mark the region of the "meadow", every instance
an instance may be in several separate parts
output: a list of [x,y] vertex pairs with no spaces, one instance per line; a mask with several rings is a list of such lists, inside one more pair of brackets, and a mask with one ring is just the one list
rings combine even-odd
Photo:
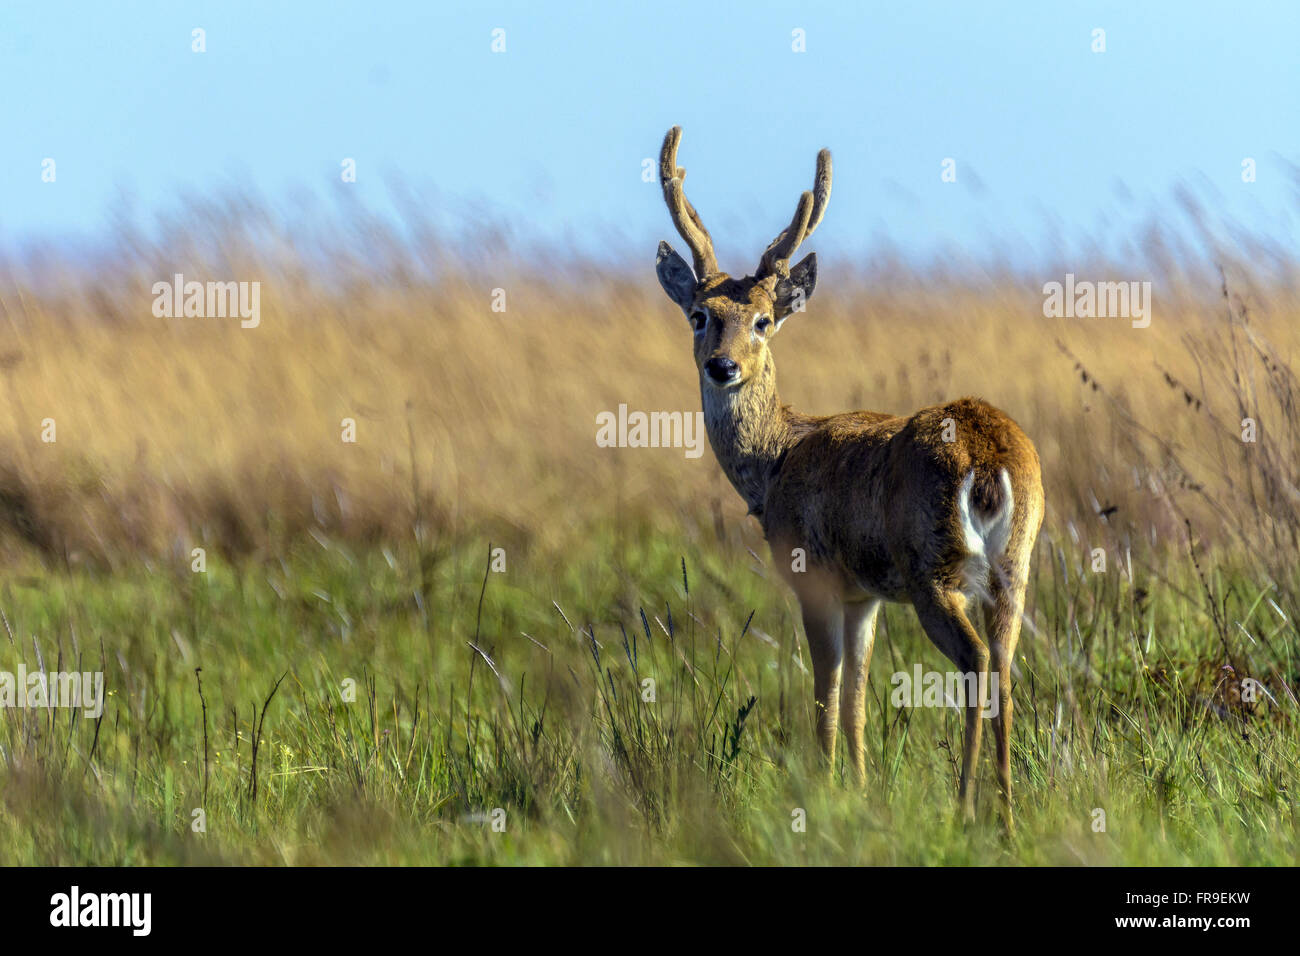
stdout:
[[[1297,811],[1300,570],[1299,263],[1221,248],[1200,260],[1149,249],[1142,265],[1095,260],[1068,270],[1103,279],[1153,279],[1154,320],[1045,318],[1042,274],[827,261],[808,312],[787,322],[773,344],[782,399],[809,413],[862,407],[900,412],[972,393],[1008,411],[1039,446],[1048,501],[1018,656],[1013,754],[1018,836],[1001,838],[989,746],[984,746],[977,825],[956,819],[959,711],[891,704],[891,674],[948,668],[904,606],[884,611],[870,677],[867,789],[849,787],[841,757],[828,784],[814,754],[811,674],[794,599],[775,576],[760,531],[706,449],[599,447],[596,417],[619,408],[696,412],[700,400],[686,323],[655,284],[650,247],[641,268],[549,261],[488,234],[470,256],[418,229],[412,242],[363,217],[304,238],[255,205],[234,202],[193,210],[157,238],[124,228],[103,260],[7,260],[0,279],[0,669],[103,671],[107,697],[100,719],[64,708],[0,708],[0,862],[14,864],[1296,864],[1300,859]],[[175,275],[261,282],[261,324],[242,329],[237,318],[155,318],[150,286]]]

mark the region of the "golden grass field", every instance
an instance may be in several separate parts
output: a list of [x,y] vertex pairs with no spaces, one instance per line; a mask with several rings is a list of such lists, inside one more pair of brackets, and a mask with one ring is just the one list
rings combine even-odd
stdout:
[[[255,244],[218,223],[155,243],[127,236],[108,265],[0,272],[0,594],[9,656],[60,655],[102,644],[116,698],[101,734],[75,726],[64,749],[58,719],[7,714],[2,775],[23,779],[0,812],[1,845],[28,862],[304,861],[782,861],[789,848],[734,818],[723,842],[702,841],[713,807],[734,815],[760,784],[811,749],[809,678],[786,657],[800,658],[790,597],[762,574],[767,548],[708,450],[598,448],[596,415],[619,408],[696,412],[700,401],[687,324],[655,284],[650,247],[643,268],[549,267],[485,249],[461,261],[441,245],[403,255],[385,245],[324,270],[282,236]],[[1213,268],[1151,275],[1103,262],[1087,278],[1154,280],[1154,321],[1143,330],[1122,319],[1045,319],[1041,276],[859,268],[830,259],[808,311],[787,321],[773,344],[782,399],[812,414],[864,407],[900,413],[967,393],[1007,410],[1038,445],[1048,502],[1029,607],[1043,634],[1022,639],[1029,666],[1083,727],[1129,705],[1105,672],[1140,657],[1158,686],[1180,691],[1134,720],[1135,778],[1126,798],[1160,821],[1167,780],[1145,760],[1168,741],[1192,820],[1153,859],[1229,862],[1294,859],[1297,564],[1300,458],[1294,373],[1300,341],[1300,268],[1288,263],[1267,275],[1225,260],[1226,289]],[[758,594],[753,631],[775,637],[755,650],[747,680],[760,689],[768,662],[781,673],[779,713],[772,684],[726,765],[751,760],[742,782],[705,784],[695,757],[641,756],[675,766],[652,801],[640,777],[616,803],[591,778],[643,769],[604,736],[625,719],[600,703],[599,679],[557,718],[599,727],[523,768],[499,788],[454,768],[516,759],[477,735],[529,701],[519,678],[538,671],[520,631],[545,644],[537,620],[605,627],[641,628],[643,599],[665,585],[647,551],[705,565],[689,596],[709,586],[723,610],[690,612],[735,637]],[[385,638],[371,636],[359,660],[380,678],[359,740],[303,731],[344,666],[330,657],[339,625],[313,619],[311,575],[305,572],[298,622],[240,620],[240,600],[317,546],[351,564],[382,553],[397,582],[357,576],[352,606],[381,588],[434,644],[449,634],[453,666],[420,652],[406,664]],[[1206,850],[1202,813],[1217,815],[1225,783],[1188,769],[1182,730],[1217,723],[1214,773],[1234,779],[1233,742],[1245,726],[1280,739],[1259,812],[1223,824],[1221,848]],[[1059,848],[1055,773],[1038,773],[1062,747],[1056,730],[1018,724],[1016,770],[1022,802],[1049,808],[1026,816],[1027,861],[1138,862],[1141,837],[1102,851]],[[149,286],[173,275],[262,282],[260,327],[244,330],[235,318],[154,318]],[[249,753],[226,765],[206,753],[208,727],[238,754],[253,731],[248,712],[285,670],[294,674],[267,720],[269,761],[304,790],[249,787]],[[918,768],[869,808],[923,801],[937,814],[952,797],[941,759],[919,735],[872,774]],[[377,845],[364,853],[312,814],[345,790],[367,809],[387,808]],[[805,862],[961,862],[966,856],[922,839],[908,851],[824,846]],[[500,846],[462,832],[492,802],[523,809],[540,841]],[[201,852],[185,842],[210,763],[229,825]],[[429,760],[422,784],[384,762],[389,729]],[[187,580],[192,547],[205,547],[227,582],[196,598]],[[509,689],[503,701],[483,687],[466,640],[490,649]],[[1086,643],[1093,698],[1058,684],[1078,641]],[[1265,681],[1271,700],[1259,714],[1228,693],[1246,671]],[[487,541],[507,549],[508,581],[479,585]],[[608,566],[617,580],[585,590],[573,575]],[[572,829],[596,819],[608,837],[602,850]],[[725,688],[721,709],[736,716],[751,692]],[[192,670],[201,663],[212,712],[200,712]],[[712,721],[683,729],[711,756]],[[368,625],[343,609],[343,643]],[[279,634],[249,647],[221,633]],[[1156,620],[1178,631],[1163,657]],[[1258,442],[1240,440],[1245,417],[1257,420]],[[356,420],[357,442],[341,441],[342,419]],[[43,420],[54,419],[57,441],[42,442]],[[1106,572],[1093,570],[1093,548],[1105,549]],[[419,681],[437,686],[420,712]],[[491,310],[496,288],[505,289],[506,312]],[[892,627],[916,629],[901,610]]]
[[[700,396],[686,326],[658,289],[649,266],[636,278],[517,273],[502,279],[479,264],[436,280],[392,282],[373,275],[327,291],[293,258],[229,269],[222,258],[148,269],[129,261],[108,292],[79,275],[52,294],[35,293],[12,271],[0,289],[5,344],[0,355],[7,410],[0,418],[0,484],[11,558],[25,537],[67,565],[112,563],[124,544],[134,553],[157,554],[201,538],[231,553],[265,552],[314,526],[358,538],[410,531],[414,464],[422,509],[446,523],[500,525],[502,532],[552,547],[587,522],[606,523],[622,509],[673,524],[720,509],[728,524],[739,524],[743,509],[708,452],[694,460],[673,449],[603,449],[595,444],[596,415],[617,408],[696,411]],[[969,393],[985,398],[1014,416],[1038,445],[1046,481],[1049,534],[1078,536],[1078,546],[1125,547],[1136,538],[1174,544],[1181,521],[1169,506],[1196,507],[1159,448],[1131,419],[1176,446],[1210,496],[1231,493],[1244,474],[1233,378],[1217,366],[1229,344],[1227,312],[1215,274],[1199,277],[1198,289],[1156,281],[1153,324],[1137,330],[1125,319],[1044,319],[1038,284],[1005,276],[968,281],[910,275],[868,279],[826,268],[813,307],[787,324],[774,346],[783,400],[813,414],[858,407],[902,412]],[[153,318],[149,285],[176,272],[263,281],[261,327],[243,330],[235,318]],[[1229,274],[1231,289],[1248,310],[1250,327],[1285,363],[1295,354],[1300,303],[1293,284],[1259,288],[1248,273]],[[1265,368],[1252,366],[1264,452],[1294,462],[1294,421],[1273,406]],[[357,421],[357,443],[341,442],[341,419]],[[55,419],[57,442],[41,442],[41,421]],[[491,311],[493,288],[505,288],[507,312]],[[1191,405],[1166,372],[1206,404]],[[1097,518],[1099,506],[1120,506],[1109,522]]]

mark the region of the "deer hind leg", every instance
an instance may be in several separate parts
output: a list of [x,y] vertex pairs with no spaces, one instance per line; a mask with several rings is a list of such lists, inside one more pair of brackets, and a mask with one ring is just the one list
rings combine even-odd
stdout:
[[[960,592],[930,585],[917,588],[912,595],[912,601],[926,635],[956,666],[962,675],[975,675],[975,687],[987,687],[989,651],[967,618],[964,608],[966,599]],[[965,731],[959,790],[959,797],[962,813],[968,821],[974,819],[974,795],[973,778],[976,771],[982,727],[980,695],[968,693],[965,705]]]
[[841,694],[841,724],[844,730],[849,759],[857,786],[862,787],[866,781],[863,735],[866,718],[866,692],[869,667],[874,643],[876,620],[881,601],[873,600],[866,602],[849,604],[844,607],[844,645],[843,686]]
[[817,737],[830,774],[833,775],[842,669],[844,617],[842,604],[826,596],[816,600],[801,597],[801,610],[813,666]]
[[996,576],[991,582],[991,602],[985,606],[984,613],[990,651],[990,671],[996,677],[998,701],[992,727],[995,738],[997,773],[1003,822],[1008,833],[1014,832],[1010,752],[1012,724],[1011,667],[1020,631],[1027,584],[1022,575],[997,581]]

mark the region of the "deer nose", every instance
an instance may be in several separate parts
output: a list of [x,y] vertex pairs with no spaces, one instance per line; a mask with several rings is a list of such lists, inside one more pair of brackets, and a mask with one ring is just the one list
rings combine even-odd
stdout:
[[736,362],[726,357],[713,357],[705,362],[705,371],[714,382],[722,384],[732,381],[738,376],[739,368]]

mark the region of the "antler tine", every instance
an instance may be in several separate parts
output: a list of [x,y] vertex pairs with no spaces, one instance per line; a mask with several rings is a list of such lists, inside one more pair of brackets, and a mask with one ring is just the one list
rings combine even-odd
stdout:
[[762,257],[757,275],[761,277],[773,274],[785,275],[788,271],[788,262],[801,243],[813,233],[823,218],[831,190],[832,178],[831,155],[829,149],[822,149],[818,154],[813,192],[802,192],[792,223],[768,246]]
[[829,149],[824,148],[818,152],[813,194],[814,200],[812,211],[808,225],[804,233],[803,240],[809,238],[820,223],[824,215],[831,191],[832,178],[831,154]]
[[660,178],[665,200],[676,228],[692,252],[697,280],[702,280],[707,274],[719,272],[711,237],[691,203],[686,199],[682,183],[686,171],[676,165],[676,155],[681,136],[681,127],[675,126],[665,135],[660,158]]
[[815,199],[810,191],[805,191],[801,195],[793,218],[789,226],[778,235],[763,253],[757,274],[760,278],[774,274],[788,274],[788,261],[801,243],[808,228]]

